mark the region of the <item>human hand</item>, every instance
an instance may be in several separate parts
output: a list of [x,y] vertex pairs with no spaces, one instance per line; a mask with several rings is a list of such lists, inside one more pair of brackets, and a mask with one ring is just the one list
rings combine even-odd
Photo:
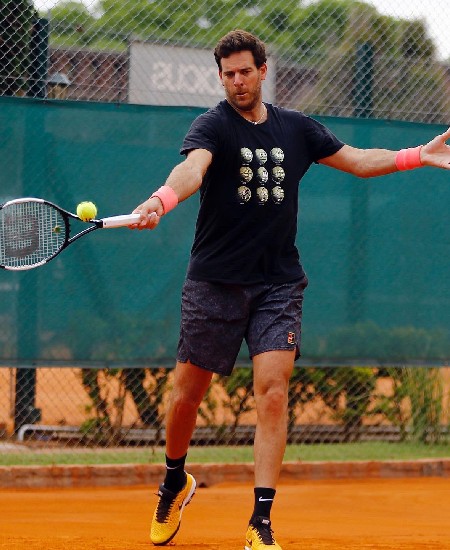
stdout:
[[159,223],[160,219],[164,212],[160,199],[156,197],[152,197],[147,200],[138,206],[133,210],[133,213],[138,213],[141,217],[140,223],[130,225],[129,228],[134,229],[142,230],[143,229],[148,229],[152,230],[156,228]]
[[437,136],[421,148],[420,157],[423,165],[438,167],[450,170],[450,146],[446,144],[446,141],[450,139],[450,128],[445,132]]

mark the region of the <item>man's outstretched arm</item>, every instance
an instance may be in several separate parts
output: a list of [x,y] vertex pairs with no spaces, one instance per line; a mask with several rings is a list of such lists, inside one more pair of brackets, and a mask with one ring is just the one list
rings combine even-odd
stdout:
[[354,175],[359,177],[366,178],[389,174],[401,170],[417,168],[424,166],[431,166],[450,170],[450,146],[445,143],[450,139],[450,128],[445,132],[437,136],[425,145],[419,147],[397,151],[382,149],[359,149],[345,144],[338,152],[319,161],[320,163]]

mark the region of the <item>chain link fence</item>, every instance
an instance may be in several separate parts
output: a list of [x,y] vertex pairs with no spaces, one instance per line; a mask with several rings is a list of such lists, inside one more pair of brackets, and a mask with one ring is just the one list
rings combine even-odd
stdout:
[[[355,1],[351,0],[291,1],[160,0],[4,1],[0,6],[0,95],[56,100],[43,115],[33,104],[2,103],[2,200],[20,194],[50,193],[48,197],[67,208],[99,192],[105,208],[121,203],[133,207],[147,190],[149,175],[159,182],[177,158],[177,149],[193,113],[156,112],[126,111],[127,123],[111,105],[100,105],[96,112],[67,105],[84,102],[206,108],[223,97],[212,53],[216,40],[233,28],[244,28],[260,36],[269,46],[269,78],[265,85],[265,100],[319,116],[350,117],[448,124],[450,116],[450,77],[449,12],[446,0]],[[384,352],[383,361],[409,363],[408,367],[296,367],[290,388],[288,458],[303,459],[307,446],[346,443],[416,442],[435,447],[449,444],[449,368],[410,366],[417,359],[448,365],[448,278],[444,261],[448,250],[448,228],[442,175],[428,178],[426,194],[416,174],[390,188],[371,190],[371,198],[352,197],[352,184],[334,179],[303,190],[306,206],[303,217],[305,257],[314,259],[319,247],[323,262],[310,261],[313,280],[324,279],[319,293],[312,282],[310,305],[320,296],[325,304],[307,313],[314,338],[308,343],[311,356],[324,364],[331,355],[344,362]],[[0,368],[0,441],[3,463],[33,463],[43,457],[51,461],[79,461],[82,454],[112,449],[132,460],[163,460],[165,402],[171,382],[171,371],[164,368],[109,368],[95,363],[95,355],[147,351],[148,333],[175,336],[159,305],[148,300],[155,317],[136,327],[132,308],[141,303],[141,294],[131,293],[126,272],[101,287],[88,273],[94,257],[100,270],[113,262],[138,264],[144,254],[127,237],[122,238],[123,253],[101,257],[82,247],[56,262],[46,278],[36,273],[0,279],[0,355],[6,367]],[[250,368],[241,366],[230,379],[216,380],[201,408],[194,438],[194,452],[210,447],[209,460],[220,459],[223,447],[247,448],[253,439],[255,415]],[[370,217],[361,210],[360,219],[376,222],[371,241],[356,243],[372,263],[370,284],[352,285],[354,297],[343,298],[347,269],[353,282],[366,275],[362,261],[345,267],[349,213],[354,203],[358,209],[370,201]],[[145,250],[159,258],[156,274],[141,281],[145,294],[172,297],[179,283],[169,277],[184,270],[187,255],[170,248],[172,263],[165,265],[159,249],[175,245],[162,228]],[[425,128],[398,125],[372,129],[342,125],[338,134],[342,139],[380,143],[390,136],[386,146],[415,145]],[[350,324],[366,320],[365,314],[355,315],[365,304],[377,322],[345,327],[339,307],[348,300],[353,317],[346,319]],[[177,233],[190,240],[190,216],[174,213]],[[83,369],[70,352],[86,351],[91,334],[99,336]],[[107,325],[103,315],[84,317],[93,302],[100,313],[107,307],[117,328]],[[42,357],[55,368],[31,367],[38,338]],[[73,299],[80,306],[71,316],[51,314]],[[153,365],[168,352],[159,345],[152,349]],[[35,302],[50,294],[51,300],[37,310]],[[418,205],[404,213],[404,205],[412,203],[411,194]],[[123,326],[135,339],[125,342]],[[175,349],[175,342],[165,340],[164,346]],[[7,361],[22,353],[26,360]],[[114,193],[103,192],[115,181]],[[335,216],[324,215],[324,203]],[[324,335],[324,325],[337,330]],[[27,304],[27,318],[18,313]]]
[[447,29],[449,22],[447,0],[388,2],[384,0],[325,0],[311,1],[247,0],[231,3],[220,0],[205,1],[89,0],[78,1],[30,0],[3,1],[1,9],[0,94],[96,101],[210,106],[221,94],[211,50],[220,36],[236,27],[244,28],[257,34],[268,44],[273,85],[267,99],[310,113],[339,116],[357,116],[448,123],[450,108],[450,48]]
[[[81,462],[91,450],[101,462],[101,452],[113,451],[122,457],[118,460],[141,460],[144,451],[155,460],[161,460],[165,438],[164,423],[168,389],[171,385],[171,369],[113,369],[97,367],[86,368],[39,368],[30,372],[35,381],[35,401],[17,400],[16,388],[31,376],[28,369],[0,369],[0,418],[9,420],[0,425],[4,438],[15,420],[19,427],[15,432],[15,442],[8,447],[4,443],[1,464],[61,461]],[[450,441],[449,424],[450,368],[370,368],[366,367],[316,368],[297,367],[290,382],[288,441],[288,455],[301,459],[306,445],[357,443],[364,451],[364,444],[397,443],[421,444],[427,446],[446,446]],[[251,369],[241,366],[228,378],[215,378],[202,404],[192,442],[196,452],[207,446],[209,461],[219,460],[225,448],[251,445],[254,436],[255,410]],[[30,423],[20,423],[26,416]],[[236,460],[232,452],[228,460]]]

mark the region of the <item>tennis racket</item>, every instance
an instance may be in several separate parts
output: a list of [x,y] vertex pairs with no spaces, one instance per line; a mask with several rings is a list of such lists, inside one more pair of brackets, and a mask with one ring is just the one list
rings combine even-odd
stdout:
[[7,270],[27,270],[41,266],[53,259],[63,250],[80,238],[98,229],[121,227],[140,222],[140,214],[120,215],[87,222],[90,226],[71,236],[70,219],[81,221],[77,215],[71,213],[48,201],[37,198],[20,198],[5,202],[0,207],[0,267]]

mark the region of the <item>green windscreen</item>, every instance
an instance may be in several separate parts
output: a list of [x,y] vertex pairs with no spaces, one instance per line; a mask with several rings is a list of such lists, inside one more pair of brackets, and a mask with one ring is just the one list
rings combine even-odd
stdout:
[[[315,164],[301,182],[298,246],[310,282],[305,294],[302,346],[302,362],[337,364],[361,362],[386,363],[444,363],[450,360],[450,229],[448,221],[450,198],[450,172],[428,168],[364,180]],[[0,271],[0,359],[4,365],[37,363],[170,364],[175,360],[180,314],[180,292],[186,269],[198,206],[198,196],[193,196],[163,218],[157,230],[137,232],[125,228],[99,231],[75,243],[46,266],[26,272]],[[127,213],[163,183],[172,167],[182,159],[178,151],[185,133],[201,109],[0,98],[0,202],[23,196],[43,197],[73,212],[81,200],[92,200],[99,206],[99,217]],[[445,130],[443,126],[384,121],[316,117],[345,142],[355,147],[399,149],[423,143]],[[245,361],[248,353],[243,345],[240,360]]]

